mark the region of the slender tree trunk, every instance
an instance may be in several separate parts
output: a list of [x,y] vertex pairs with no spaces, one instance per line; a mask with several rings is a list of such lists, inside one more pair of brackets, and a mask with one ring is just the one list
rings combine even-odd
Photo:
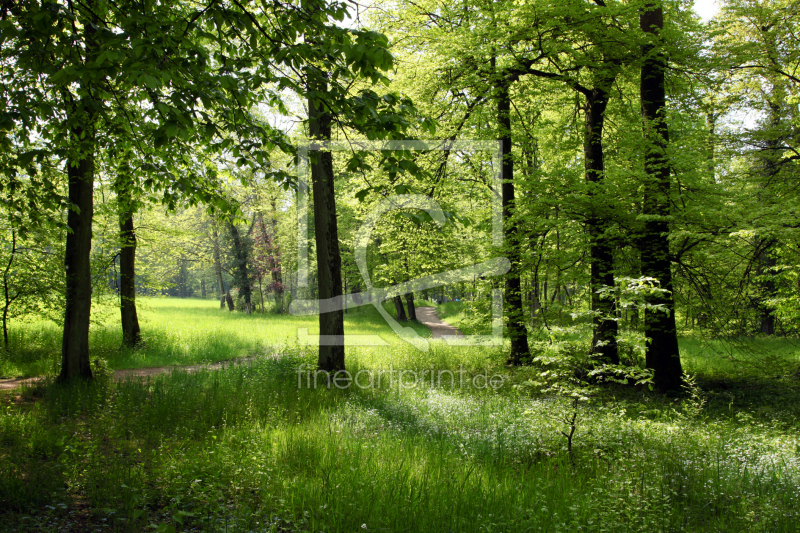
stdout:
[[235,263],[234,269],[236,273],[235,280],[239,290],[239,294],[244,298],[245,314],[251,314],[251,282],[247,266],[248,258],[248,254],[247,245],[242,238],[235,224],[229,222],[228,227],[233,243]]
[[756,251],[757,255],[756,259],[757,289],[756,305],[759,312],[759,329],[762,334],[769,335],[773,335],[775,331],[775,317],[773,313],[773,307],[770,303],[770,299],[774,298],[777,293],[777,288],[774,280],[775,276],[774,268],[777,264],[777,260],[774,253],[775,239],[767,237],[762,239],[757,239]]
[[[318,298],[323,300],[342,296],[341,257],[340,253],[336,209],[332,152],[325,150],[311,151],[311,172],[317,263],[318,289]],[[327,337],[328,343],[319,343],[318,368],[323,371],[334,372],[345,369],[345,359],[343,310],[319,314],[320,335]],[[330,141],[332,129],[332,115],[319,96],[309,98],[308,104],[309,114],[309,131],[312,142]],[[326,73],[310,67],[306,71],[308,75],[308,90],[317,95],[324,95],[327,91]],[[320,4],[319,0],[304,0],[303,5],[311,11],[316,11]],[[313,35],[306,35],[307,41],[313,42]]]
[[220,302],[220,309],[224,309],[225,305],[225,292],[223,280],[220,254],[219,239],[216,222],[213,222],[213,254],[214,260],[215,276],[218,288],[218,294]]
[[392,300],[394,304],[397,316],[397,321],[407,321],[408,319],[406,315],[401,296],[393,296]]
[[4,346],[7,351],[9,346],[8,331],[8,315],[12,300],[10,296],[10,286],[9,279],[12,266],[16,256],[16,230],[12,225],[12,244],[9,259],[4,272],[3,279],[5,304],[3,310],[3,328]]
[[[608,228],[607,216],[604,212],[604,207],[596,198],[592,198],[591,211],[587,219],[587,225],[590,242],[590,269],[591,307],[595,315],[593,319],[593,335],[591,352],[607,363],[618,364],[619,360],[617,341],[618,325],[614,319],[615,313],[615,303],[613,298],[603,298],[596,291],[603,286],[614,286],[613,246],[606,233]],[[590,195],[595,197],[596,189],[600,189],[604,179],[604,162],[603,141],[604,115],[608,102],[608,94],[604,89],[594,88],[586,95],[584,144],[585,178],[590,185]]]
[[188,295],[188,273],[185,259],[181,258],[178,262],[179,263],[178,286],[179,298],[186,298]]
[[412,321],[416,321],[417,319],[415,307],[414,298],[413,292],[410,292],[405,295],[406,305],[408,309],[408,319]]
[[[668,292],[649,297],[649,303],[663,305],[666,312],[647,310],[645,314],[645,336],[650,339],[646,349],[646,367],[653,370],[655,383],[660,390],[674,390],[680,388],[682,381],[682,370],[677,336],[669,244],[669,221],[670,167],[667,159],[668,133],[666,122],[665,57],[657,45],[648,44],[643,47],[643,62],[641,72],[641,102],[645,142],[645,178],[643,214],[648,216],[640,244],[642,268],[642,275],[659,280],[661,288]],[[659,1],[648,3],[640,16],[641,29],[661,39],[660,33],[663,28],[663,11]]]
[[505,254],[512,265],[505,278],[504,303],[504,310],[508,318],[507,325],[511,343],[508,364],[520,365],[531,359],[527,338],[527,329],[525,324],[521,286],[521,264],[519,230],[515,212],[515,192],[513,170],[512,141],[509,84],[503,80],[497,85],[497,107],[502,163],[502,207]]
[[120,307],[123,338],[123,345],[133,347],[140,343],[140,328],[138,320],[136,305],[135,268],[135,257],[137,244],[132,211],[129,207],[131,199],[123,190],[130,192],[122,187],[118,192],[120,204],[119,224],[121,241],[120,258]]
[[66,238],[65,259],[66,280],[64,325],[62,345],[62,365],[58,380],[63,383],[79,379],[92,379],[89,352],[89,333],[92,289],[90,261],[91,254],[93,210],[94,132],[76,125],[71,132],[74,145],[73,154],[67,159],[68,193],[69,201],[74,207],[69,209],[67,220],[68,233]]
[[277,221],[274,215],[277,210],[275,197],[271,199],[271,204],[273,216],[271,219],[272,232],[271,241],[271,273],[273,290],[278,315],[283,313],[283,299],[284,287],[282,281],[282,275],[281,252],[277,242]]
[[[755,240],[755,256],[757,280],[755,304],[759,314],[759,329],[761,333],[768,335],[774,335],[776,321],[774,314],[774,305],[769,301],[777,297],[777,287],[775,281],[775,268],[778,263],[775,251],[778,240],[768,234],[761,234]],[[772,186],[780,171],[780,161],[782,149],[782,140],[770,134],[763,144],[764,149],[760,151],[757,157],[764,181],[758,192],[758,196],[762,203],[774,203]],[[771,128],[777,129],[780,127],[782,118],[781,107],[777,102],[769,101],[770,112],[769,116]],[[772,87],[774,93],[777,89],[773,82]]]
[[708,130],[709,139],[708,144],[708,152],[707,159],[708,173],[711,183],[714,183],[715,179],[716,159],[715,151],[716,137],[716,131],[717,115],[713,102],[706,114],[706,122]]
[[[417,320],[416,312],[414,302],[414,296],[413,292],[410,292],[405,295],[406,304],[408,312],[407,316],[408,320],[415,321]],[[408,263],[408,257],[407,254],[404,258],[404,263],[406,274],[406,279],[410,281],[410,275]],[[404,248],[405,246],[405,240],[404,242]]]

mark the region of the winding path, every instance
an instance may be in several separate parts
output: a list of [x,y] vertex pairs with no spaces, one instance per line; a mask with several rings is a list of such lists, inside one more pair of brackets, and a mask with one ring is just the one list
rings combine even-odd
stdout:
[[[190,372],[195,372],[202,369],[209,370],[217,370],[233,364],[239,364],[252,361],[256,357],[246,357],[234,360],[202,365],[170,366],[115,370],[112,377],[116,382],[131,378],[140,378],[162,374],[175,370]],[[431,331],[434,339],[446,336],[463,336],[462,332],[457,328],[445,322],[439,318],[435,307],[416,307],[416,315],[420,323],[428,327]],[[24,384],[33,384],[38,378],[0,379],[0,391],[16,389]]]
[[457,328],[445,322],[439,318],[435,307],[416,307],[416,314],[418,321],[429,328],[432,333],[432,339],[441,338],[444,336],[464,336],[462,332]]
[[[154,367],[114,370],[113,375],[113,381],[122,381],[132,378],[142,378],[167,373],[173,370],[177,370],[190,373],[202,370],[218,370],[233,365],[248,363],[261,356],[251,356],[237,359],[207,364],[177,366],[177,365],[158,367]],[[36,377],[29,378],[0,379],[0,391],[14,389],[24,384],[30,385],[40,378]]]

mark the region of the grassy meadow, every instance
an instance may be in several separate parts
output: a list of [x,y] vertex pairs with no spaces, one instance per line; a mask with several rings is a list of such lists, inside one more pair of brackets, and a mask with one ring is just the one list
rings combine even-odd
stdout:
[[[380,334],[389,345],[348,347],[347,364],[359,387],[309,387],[316,347],[297,345],[297,327],[315,331],[316,318],[220,312],[213,301],[147,299],[140,312],[146,345],[134,351],[119,350],[119,329],[110,315],[92,329],[93,358],[99,358],[97,383],[69,388],[54,386],[51,379],[0,395],[0,531],[321,532],[658,532],[800,532],[800,384],[797,347],[788,339],[721,342],[682,341],[685,367],[696,379],[683,396],[666,397],[640,387],[614,385],[586,387],[576,399],[556,387],[542,388],[548,369],[538,365],[517,369],[506,368],[502,350],[486,347],[449,347],[437,341],[421,352],[399,341],[374,309],[366,308],[346,314],[346,334]],[[33,322],[17,328],[12,349],[3,358],[3,374],[47,375],[57,362],[59,331]],[[105,369],[211,362],[256,355],[249,363],[189,374],[178,370],[150,379],[113,382]]]
[[[109,369],[115,369],[204,364],[269,353],[280,353],[284,348],[299,346],[298,329],[307,329],[309,335],[319,334],[317,316],[265,315],[251,315],[219,309],[218,302],[212,300],[138,297],[137,308],[144,345],[138,349],[121,348],[122,333],[117,310],[113,308],[114,300],[105,306],[96,306],[90,333],[91,359],[100,359]],[[42,319],[32,318],[13,322],[9,331],[9,351],[0,353],[0,377],[26,377],[57,373],[61,363],[61,326]],[[347,335],[380,335],[389,343],[399,343],[398,339],[373,307],[363,306],[349,310],[345,315],[345,331]],[[418,324],[411,324],[421,337],[430,337],[429,329]],[[395,317],[394,307],[387,302],[384,307]]]

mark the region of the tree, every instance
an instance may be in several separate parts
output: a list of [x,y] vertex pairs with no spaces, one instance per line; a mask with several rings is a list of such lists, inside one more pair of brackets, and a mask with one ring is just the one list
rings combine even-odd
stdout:
[[251,314],[252,308],[251,299],[252,287],[252,283],[249,266],[249,258],[251,254],[252,243],[250,237],[253,226],[243,235],[235,223],[230,220],[226,222],[231,240],[233,260],[232,268],[233,272],[233,283],[239,290],[239,296],[243,298],[244,304],[244,310],[246,314]]
[[120,286],[119,290],[121,322],[123,339],[123,345],[133,347],[141,343],[141,335],[136,306],[136,292],[135,271],[137,242],[134,221],[134,215],[136,208],[133,192],[134,183],[124,170],[120,169],[116,179],[114,188],[117,194],[119,234],[120,238]]
[[[99,144],[152,147],[153,151],[143,189],[162,192],[165,204],[174,207],[178,201],[220,203],[220,196],[206,183],[196,184],[196,173],[175,174],[165,162],[178,153],[188,166],[197,146],[219,151],[229,149],[238,136],[235,155],[246,155],[239,163],[264,162],[267,152],[261,148],[281,145],[290,151],[283,134],[254,119],[246,110],[260,100],[275,101],[274,91],[265,83],[272,79],[272,61],[253,74],[253,48],[259,48],[258,34],[244,38],[236,28],[253,28],[254,14],[242,5],[228,6],[213,2],[203,7],[135,0],[113,4],[98,0],[81,3],[13,3],[2,8],[13,16],[1,20],[4,44],[2,61],[15,72],[3,87],[2,102],[5,124],[2,143],[24,148],[34,142],[35,149],[20,149],[8,172],[55,156],[67,167],[70,209],[65,264],[67,275],[61,381],[90,377],[88,335],[91,300],[90,257],[93,207],[92,200],[96,156]],[[292,8],[277,4],[268,8],[288,23],[264,46],[271,51],[285,43],[291,46],[282,59],[290,64],[301,57],[292,37],[303,23]],[[171,146],[168,156],[159,150]],[[148,136],[136,135],[140,128]]]
[[795,306],[791,245],[796,239],[794,229],[797,225],[792,214],[798,199],[793,177],[797,170],[799,161],[797,135],[800,114],[795,103],[799,95],[800,79],[795,75],[799,62],[797,30],[800,10],[797,2],[780,0],[738,0],[727,3],[721,11],[717,27],[716,40],[719,50],[720,69],[726,74],[725,90],[735,109],[758,115],[758,120],[738,131],[731,143],[735,159],[742,164],[736,171],[748,184],[743,196],[736,201],[749,207],[742,212],[745,219],[742,224],[751,232],[747,264],[742,281],[747,287],[747,306],[754,315],[754,329],[768,335],[775,333],[779,315],[787,317],[794,315],[794,311],[785,312]]
[[651,38],[642,48],[641,86],[640,93],[645,145],[644,161],[646,177],[642,214],[647,217],[643,234],[640,240],[642,275],[658,280],[663,291],[654,291],[648,300],[650,305],[659,305],[663,308],[655,311],[648,309],[645,316],[645,336],[649,339],[646,351],[646,367],[653,370],[655,383],[661,390],[674,390],[679,388],[682,382],[682,369],[680,360],[676,326],[669,240],[670,190],[670,167],[667,155],[668,139],[665,80],[666,60],[664,55],[661,32],[664,26],[663,9],[659,2],[647,2],[640,16],[641,30]]

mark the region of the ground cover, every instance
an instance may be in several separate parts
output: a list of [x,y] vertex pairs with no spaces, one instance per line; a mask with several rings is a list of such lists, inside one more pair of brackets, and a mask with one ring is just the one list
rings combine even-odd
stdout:
[[[245,314],[220,310],[217,302],[211,300],[168,298],[141,298],[137,300],[144,345],[138,349],[121,348],[121,329],[117,310],[100,307],[90,331],[91,357],[112,369],[137,368],[155,366],[207,364],[253,355],[279,351],[285,347],[298,347],[298,328],[306,328],[309,335],[318,334],[318,317],[310,316]],[[13,323],[10,332],[10,345],[7,351],[0,351],[0,377],[28,377],[56,373],[61,361],[62,327],[45,319],[29,318]],[[369,305],[347,310],[345,317],[345,330],[348,335],[380,335],[389,343],[400,342],[375,309]],[[430,336],[429,329],[414,323],[408,325],[414,328],[420,336]],[[394,307],[386,303],[385,308],[394,316]]]
[[[500,349],[448,347],[436,341],[426,353],[397,342],[388,347],[352,347],[347,364],[357,384],[341,388],[313,384],[314,350],[285,344],[278,357],[265,355],[249,364],[190,374],[177,372],[153,378],[115,383],[101,375],[95,384],[66,389],[43,383],[0,395],[0,529],[11,531],[323,531],[327,532],[380,531],[797,531],[800,520],[800,380],[790,372],[759,376],[755,365],[738,365],[735,359],[757,361],[756,352],[740,346],[726,360],[701,342],[687,341],[699,384],[682,396],[666,397],[638,387],[586,387],[580,400],[540,388],[542,368],[507,369]],[[248,322],[272,317],[241,317],[229,331],[259,331]],[[790,349],[763,342],[789,369]],[[164,307],[165,324],[173,314],[199,320],[202,315]]]

